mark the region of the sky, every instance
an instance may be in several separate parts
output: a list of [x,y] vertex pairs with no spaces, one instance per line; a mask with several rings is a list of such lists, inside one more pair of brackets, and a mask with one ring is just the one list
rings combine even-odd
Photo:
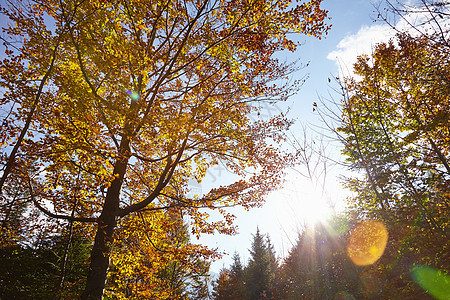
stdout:
[[[338,145],[321,135],[329,133],[320,128],[324,126],[320,121],[317,111],[313,111],[313,102],[319,103],[321,99],[329,99],[332,94],[333,80],[327,80],[337,76],[351,74],[351,68],[358,55],[370,53],[373,46],[394,36],[388,25],[380,21],[374,21],[377,15],[376,7],[379,1],[359,0],[324,0],[323,7],[327,9],[332,27],[328,35],[322,40],[305,37],[304,43],[290,59],[300,59],[300,63],[309,63],[308,67],[295,75],[299,78],[305,75],[310,76],[299,93],[290,98],[285,105],[266,109],[266,114],[270,115],[289,107],[289,116],[297,121],[289,133],[300,141],[304,136],[306,127],[307,141],[314,141],[316,145],[322,143],[326,149],[327,154],[339,158],[339,150]],[[340,178],[346,171],[340,167],[327,162],[325,179],[318,171],[315,181],[301,175],[306,169],[301,165],[288,171],[283,189],[270,194],[263,208],[254,208],[247,212],[238,208],[231,208],[230,211],[236,214],[239,234],[232,236],[216,235],[202,237],[199,242],[227,253],[222,259],[214,262],[211,267],[211,272],[218,273],[221,268],[231,266],[233,252],[239,253],[242,262],[248,262],[252,236],[259,227],[262,234],[268,234],[275,248],[277,255],[281,258],[286,256],[306,222],[313,222],[318,211],[325,217],[330,212],[325,208],[331,203],[338,211],[343,209],[343,201],[350,193],[342,188]],[[213,168],[209,175],[216,181],[223,177],[222,170]],[[323,164],[317,171],[323,170]]]
[[[339,156],[339,148],[322,136],[323,132],[317,111],[313,111],[313,102],[319,103],[321,98],[327,98],[332,90],[333,81],[327,80],[343,73],[348,75],[357,55],[370,52],[372,47],[378,42],[387,40],[394,34],[385,23],[373,21],[378,16],[375,8],[380,0],[324,0],[323,7],[327,9],[332,27],[327,36],[321,40],[310,37],[303,37],[304,44],[286,59],[293,60],[299,59],[302,64],[310,63],[308,67],[294,75],[295,80],[307,75],[309,77],[299,93],[289,99],[285,104],[274,107],[264,107],[262,113],[270,116],[289,109],[288,117],[297,120],[289,134],[301,141],[305,133],[303,128],[307,128],[307,141],[315,141],[318,146],[322,140],[328,154]],[[247,263],[252,237],[258,227],[262,233],[269,235],[279,257],[286,256],[306,222],[313,221],[311,217],[319,210],[324,216],[328,213],[327,204],[334,204],[337,210],[342,209],[342,202],[348,194],[341,186],[339,177],[346,171],[341,168],[328,164],[325,178],[318,172],[316,180],[312,181],[302,176],[306,168],[301,165],[293,169],[287,170],[286,181],[282,190],[270,194],[265,205],[261,208],[252,209],[247,212],[239,208],[230,208],[229,211],[235,213],[239,234],[233,236],[217,235],[203,236],[198,241],[193,238],[193,242],[200,243],[228,254],[212,264],[211,271],[217,273],[224,267],[231,265],[231,257],[235,251],[239,253],[243,262]],[[226,178],[226,171],[217,166],[208,171],[208,179],[193,187],[205,192]],[[317,171],[322,171],[320,166]]]

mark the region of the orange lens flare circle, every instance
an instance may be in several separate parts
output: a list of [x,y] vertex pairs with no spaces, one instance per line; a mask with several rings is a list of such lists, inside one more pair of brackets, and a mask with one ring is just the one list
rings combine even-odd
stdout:
[[378,221],[363,221],[351,232],[347,248],[347,254],[354,264],[360,266],[366,266],[375,263],[383,254],[387,244],[388,238],[388,232],[384,224]]

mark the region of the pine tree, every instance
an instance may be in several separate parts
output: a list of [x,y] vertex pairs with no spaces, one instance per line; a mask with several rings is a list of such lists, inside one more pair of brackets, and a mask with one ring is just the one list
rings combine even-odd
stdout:
[[239,254],[236,251],[233,256],[233,262],[229,269],[223,268],[220,273],[219,278],[215,283],[213,290],[213,295],[214,299],[219,300],[243,300],[248,299],[246,288],[244,281],[244,268],[241,262]]
[[251,257],[248,265],[246,269],[246,283],[249,296],[251,300],[264,299],[272,299],[272,285],[274,280],[276,267],[276,260],[273,248],[270,242],[270,238],[267,236],[265,241],[265,236],[260,233],[259,229],[258,227],[256,233],[253,237],[252,245],[250,251]]
[[276,299],[274,295],[275,282],[278,266],[274,248],[270,240],[269,236],[261,234],[258,227],[253,239],[252,244],[249,250],[251,256],[247,266],[245,267],[242,265],[239,254],[235,253],[233,257],[233,262],[229,269],[225,268],[221,270],[220,275],[214,285],[213,297],[217,300],[243,300]]

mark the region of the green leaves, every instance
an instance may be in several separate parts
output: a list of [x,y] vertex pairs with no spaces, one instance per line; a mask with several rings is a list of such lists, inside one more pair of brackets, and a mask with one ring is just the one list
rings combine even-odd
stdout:
[[[442,52],[421,39],[415,40],[404,35],[398,37],[398,47],[393,42],[377,45],[371,60],[361,57],[355,66],[356,73],[362,77],[361,81],[348,81],[349,98],[344,100],[343,123],[339,130],[347,135],[344,152],[354,168],[364,170],[367,175],[367,179],[380,203],[388,201],[395,207],[413,203],[420,206],[431,197],[437,206],[445,190],[436,189],[430,181],[431,171],[439,175],[441,182],[448,181],[450,174],[448,166],[448,147],[446,143],[450,135],[443,133],[448,131],[447,112],[449,108],[448,96],[444,96],[438,91],[447,88],[448,83],[445,79],[449,70],[447,63],[442,58]],[[438,73],[433,66],[441,65]],[[396,197],[397,193],[404,196],[400,198]]]
[[[425,291],[437,298],[441,297],[446,278],[438,276],[436,270],[421,266],[413,267],[413,263],[444,270],[448,268],[445,254],[449,214],[442,209],[448,206],[448,189],[450,180],[449,155],[449,132],[448,112],[450,108],[449,96],[442,91],[449,90],[448,79],[450,68],[448,61],[448,48],[424,37],[414,38],[403,33],[390,42],[378,44],[370,57],[361,55],[355,65],[355,72],[360,78],[345,79],[342,90],[348,93],[342,100],[342,117],[339,129],[344,147],[343,153],[351,169],[360,172],[364,175],[347,179],[346,184],[355,194],[351,199],[351,213],[362,219],[372,218],[383,220],[389,233],[389,240],[384,253],[374,267],[362,272],[371,280],[381,276],[388,283],[380,289],[381,282],[370,292],[389,299],[389,291],[394,285],[401,297],[425,295]],[[408,268],[412,268],[411,274],[418,285],[411,281]]]

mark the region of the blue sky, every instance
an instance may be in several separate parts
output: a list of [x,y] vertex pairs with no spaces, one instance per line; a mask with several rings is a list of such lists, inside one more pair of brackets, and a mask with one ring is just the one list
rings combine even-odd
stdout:
[[[351,64],[357,54],[370,51],[371,46],[382,39],[386,39],[392,35],[384,24],[372,22],[377,14],[373,2],[378,0],[324,0],[323,7],[329,11],[332,27],[328,35],[322,40],[309,37],[302,37],[304,44],[293,54],[288,57],[289,60],[299,59],[303,63],[309,63],[309,67],[295,75],[298,79],[308,73],[309,77],[299,93],[288,100],[285,106],[279,106],[283,110],[289,107],[289,116],[297,121],[291,133],[299,138],[303,135],[302,126],[307,126],[311,124],[320,124],[318,115],[313,110],[313,103],[318,101],[320,96],[326,97],[331,88],[327,78],[338,75],[338,65],[334,59],[338,56],[341,67],[351,69]],[[251,236],[259,225],[261,232],[269,234],[279,256],[285,256],[295,241],[298,232],[303,225],[305,218],[320,207],[320,201],[338,203],[347,196],[336,177],[344,171],[336,167],[329,170],[325,184],[326,188],[324,193],[319,185],[314,189],[316,183],[305,179],[296,171],[302,171],[301,166],[296,170],[290,170],[286,178],[286,184],[284,190],[276,192],[270,195],[267,202],[263,207],[246,212],[238,208],[229,209],[237,215],[235,222],[239,227],[239,234],[235,236],[214,235],[201,238],[200,242],[212,247],[218,247],[220,251],[226,251],[229,255],[213,264],[211,271],[219,272],[220,268],[229,266],[233,252],[237,250],[244,262],[249,258],[248,249],[251,243]],[[213,168],[209,174],[213,181],[219,180],[222,170]],[[205,192],[209,188],[206,180],[200,188]],[[310,138],[318,140],[320,135],[310,132]],[[267,110],[268,114],[276,113],[277,109]],[[331,151],[337,154],[339,150],[335,150],[331,144]]]
[[[339,69],[350,71],[356,56],[365,53],[369,53],[372,46],[381,41],[386,40],[393,36],[387,25],[379,21],[373,22],[377,15],[375,7],[377,2],[366,0],[325,0],[322,6],[329,11],[330,22],[333,26],[325,39],[319,40],[307,37],[303,38],[305,42],[290,59],[299,59],[303,63],[309,62],[309,67],[295,75],[300,77],[308,73],[309,78],[302,88],[300,92],[287,101],[286,105],[290,108],[289,116],[297,121],[291,132],[300,139],[303,135],[303,126],[320,125],[319,117],[313,110],[313,102],[319,102],[320,97],[328,97],[331,87],[328,78],[339,75]],[[247,212],[237,208],[231,209],[237,216],[235,222],[239,227],[239,234],[234,236],[208,236],[201,238],[201,242],[211,247],[216,247],[229,254],[219,261],[213,263],[211,271],[218,273],[222,267],[229,267],[232,254],[237,251],[245,263],[248,259],[252,236],[258,226],[262,233],[268,233],[280,258],[285,256],[295,241],[298,233],[308,216],[320,209],[324,210],[322,202],[339,205],[348,193],[342,189],[338,178],[345,170],[329,165],[324,189],[317,183],[304,178],[296,171],[302,171],[302,165],[296,170],[288,171],[285,188],[270,195],[264,207],[251,210]],[[328,151],[337,156],[340,151],[332,144],[328,144]],[[308,136],[316,141],[320,140],[320,134],[309,131]]]

